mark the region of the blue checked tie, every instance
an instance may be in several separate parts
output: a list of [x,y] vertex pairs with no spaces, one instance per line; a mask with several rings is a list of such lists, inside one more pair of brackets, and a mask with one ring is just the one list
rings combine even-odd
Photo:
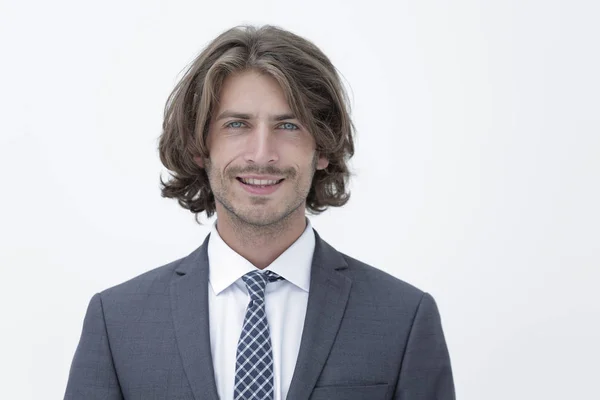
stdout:
[[269,329],[265,309],[264,295],[267,283],[282,279],[279,275],[269,271],[262,272],[257,270],[246,274],[242,278],[246,284],[250,298],[246,313],[244,322],[237,349],[234,396],[234,400],[268,400],[273,399],[273,365],[272,350]]

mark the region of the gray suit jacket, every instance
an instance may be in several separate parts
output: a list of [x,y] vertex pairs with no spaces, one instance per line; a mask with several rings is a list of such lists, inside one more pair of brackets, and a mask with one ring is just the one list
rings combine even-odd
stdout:
[[[311,274],[311,282],[304,328],[298,357],[287,399],[292,400],[358,399],[441,400],[455,399],[450,360],[436,303],[430,295],[390,275],[336,251],[315,232],[316,241]],[[84,319],[82,334],[72,362],[64,399],[193,400],[218,400],[214,375],[209,334],[207,237],[203,244],[188,256],[148,272],[93,296]]]

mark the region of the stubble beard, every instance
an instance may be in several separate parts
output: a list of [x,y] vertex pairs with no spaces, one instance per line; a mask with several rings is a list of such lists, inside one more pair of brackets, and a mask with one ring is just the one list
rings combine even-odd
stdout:
[[239,232],[251,232],[271,235],[275,235],[285,231],[290,224],[294,215],[305,203],[312,184],[312,180],[316,171],[317,159],[316,153],[312,160],[308,184],[302,185],[302,177],[295,171],[288,171],[284,184],[293,184],[295,197],[283,200],[285,204],[282,209],[278,209],[274,212],[267,209],[255,213],[251,212],[266,203],[274,201],[270,199],[256,197],[251,200],[252,204],[247,207],[240,207],[236,208],[231,201],[232,191],[237,170],[224,174],[213,170],[210,160],[204,160],[206,170],[215,200],[228,213],[226,217]]

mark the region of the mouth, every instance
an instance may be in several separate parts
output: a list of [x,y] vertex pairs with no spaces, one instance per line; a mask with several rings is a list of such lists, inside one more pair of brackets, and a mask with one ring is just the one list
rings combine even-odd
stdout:
[[237,177],[236,179],[244,184],[252,186],[262,187],[275,185],[281,183],[284,179],[273,180],[267,179],[263,179],[245,178]]
[[245,190],[253,194],[263,195],[270,194],[277,190],[285,179],[272,180],[268,179],[263,179],[245,178],[237,177],[236,179]]

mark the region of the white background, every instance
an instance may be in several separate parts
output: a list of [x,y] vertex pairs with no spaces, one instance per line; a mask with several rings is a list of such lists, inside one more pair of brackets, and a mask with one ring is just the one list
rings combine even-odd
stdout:
[[164,104],[185,66],[221,31],[241,23],[278,25],[312,40],[333,60],[351,89],[353,115],[358,131],[351,202],[312,219],[313,225],[334,247],[430,292],[438,302],[451,355],[459,400],[599,399],[600,301],[598,293],[600,254],[600,78],[599,2],[538,0],[358,1],[73,1],[49,1],[2,1],[0,8],[0,166],[1,170],[0,245],[0,355],[1,397],[7,399],[62,399],[88,301],[95,293],[190,253],[203,241],[210,225],[198,226],[190,213],[159,194],[159,176],[168,177],[156,153]]

